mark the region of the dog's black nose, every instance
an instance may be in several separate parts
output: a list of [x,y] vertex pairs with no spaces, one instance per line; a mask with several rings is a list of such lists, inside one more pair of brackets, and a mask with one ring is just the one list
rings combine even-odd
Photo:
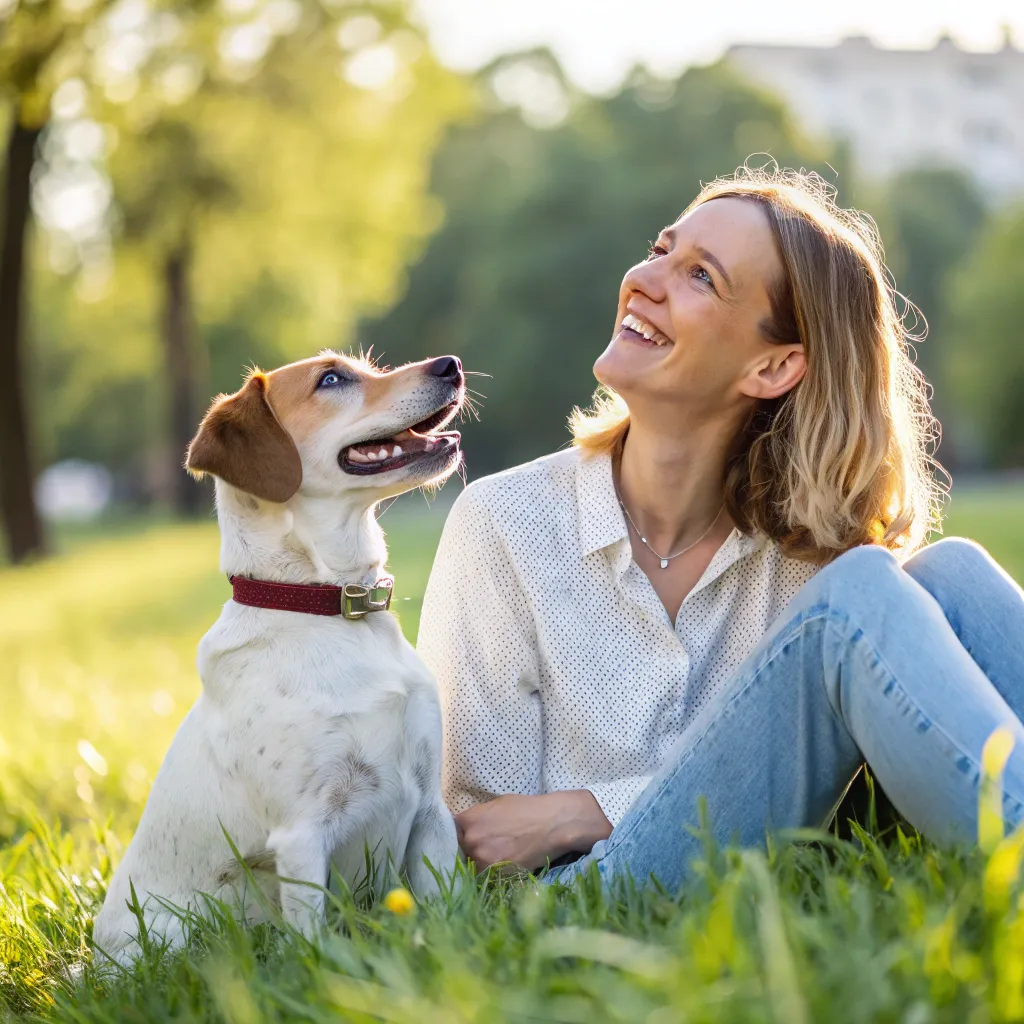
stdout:
[[442,356],[433,360],[426,368],[428,374],[453,382],[461,380],[462,375],[461,361],[455,356]]

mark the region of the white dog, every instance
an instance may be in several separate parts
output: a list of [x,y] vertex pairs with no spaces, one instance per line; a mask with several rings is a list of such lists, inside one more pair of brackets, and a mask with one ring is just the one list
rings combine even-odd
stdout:
[[264,917],[226,834],[290,923],[309,936],[323,917],[324,893],[332,863],[352,885],[365,864],[365,849],[407,871],[414,892],[428,895],[438,889],[429,865],[443,874],[452,872],[457,854],[456,831],[440,792],[441,721],[436,685],[389,613],[391,579],[381,575],[387,552],[373,509],[381,499],[448,478],[460,462],[459,434],[437,432],[457,414],[465,395],[459,360],[447,356],[382,373],[366,362],[329,353],[266,373],[252,372],[241,391],[213,403],[188,451],[187,466],[195,475],[213,474],[221,536],[221,568],[233,579],[234,595],[199,645],[198,664],[204,689],[177,732],[154,784],[136,834],[116,872],[93,930],[96,949],[123,963],[137,957],[139,923],[129,906],[133,885],[149,934],[174,946],[184,940],[184,928],[170,905],[204,913],[203,893],[231,902],[247,922]]

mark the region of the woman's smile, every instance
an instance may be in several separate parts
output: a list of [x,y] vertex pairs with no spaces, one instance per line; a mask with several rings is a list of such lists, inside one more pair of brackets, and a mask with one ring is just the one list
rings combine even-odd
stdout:
[[661,348],[673,345],[673,341],[655,326],[640,316],[628,311],[621,324],[619,334],[624,340],[650,348]]

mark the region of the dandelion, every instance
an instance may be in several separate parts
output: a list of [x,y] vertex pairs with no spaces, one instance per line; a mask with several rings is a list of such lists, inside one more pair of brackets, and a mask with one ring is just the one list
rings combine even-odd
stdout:
[[384,906],[391,912],[399,916],[406,916],[415,912],[416,904],[410,892],[404,888],[396,888],[389,891],[384,898]]
[[991,854],[1004,838],[1004,822],[1002,808],[1002,778],[1006,763],[1014,746],[1014,738],[1007,728],[999,727],[989,736],[983,748],[981,760],[982,773],[979,791],[978,835],[979,845],[985,854]]

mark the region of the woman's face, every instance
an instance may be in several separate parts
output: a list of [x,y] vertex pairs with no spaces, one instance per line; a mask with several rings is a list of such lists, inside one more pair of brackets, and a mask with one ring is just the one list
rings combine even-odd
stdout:
[[759,326],[772,316],[768,288],[783,272],[767,219],[757,202],[722,197],[704,203],[660,233],[647,259],[628,270],[621,285],[614,337],[593,367],[596,378],[622,395],[633,415],[652,413],[667,426],[693,424],[694,419],[730,418],[753,399],[776,398],[801,380],[805,368],[802,345],[768,342]]

